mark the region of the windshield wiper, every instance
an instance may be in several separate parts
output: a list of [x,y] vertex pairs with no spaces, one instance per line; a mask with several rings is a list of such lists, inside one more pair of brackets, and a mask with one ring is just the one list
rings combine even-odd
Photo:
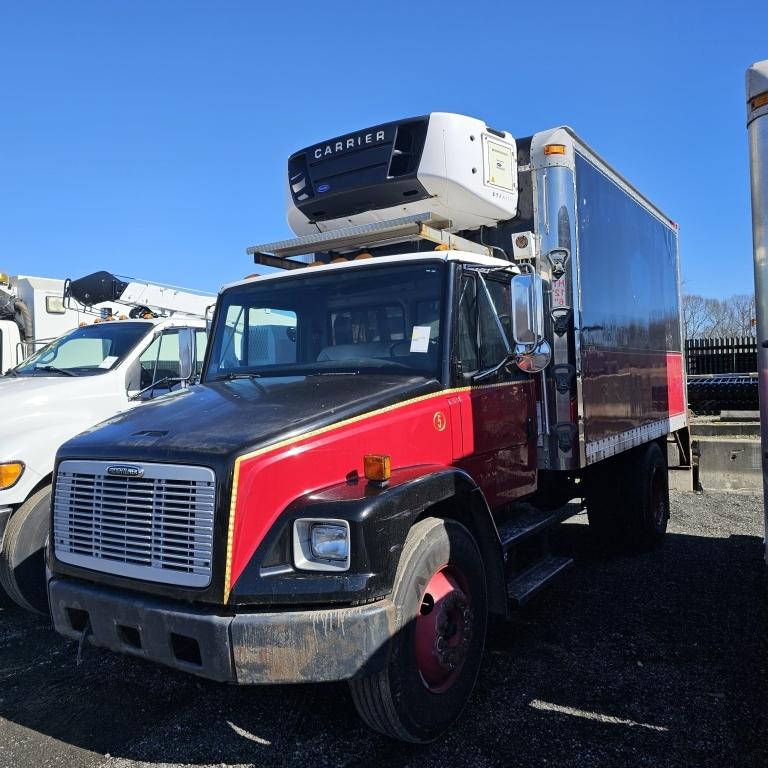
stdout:
[[60,375],[61,375],[74,377],[78,375],[70,370],[63,369],[52,366],[38,366],[34,369],[37,371],[43,371]]
[[264,374],[253,372],[229,372],[217,375],[214,380],[229,380],[249,378],[262,378]]
[[19,375],[15,369],[13,368],[9,368],[4,374],[4,376],[14,377],[18,377]]

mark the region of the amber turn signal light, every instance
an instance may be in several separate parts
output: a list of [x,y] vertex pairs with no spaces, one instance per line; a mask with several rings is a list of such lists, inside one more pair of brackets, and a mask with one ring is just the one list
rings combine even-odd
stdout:
[[22,475],[24,468],[24,463],[16,461],[18,462],[12,462],[0,464],[0,489],[3,490],[13,487]]
[[391,461],[389,455],[367,454],[364,458],[364,473],[366,478],[370,481],[384,482],[389,480],[391,475]]
[[544,146],[544,155],[566,155],[566,146],[561,144],[549,144]]

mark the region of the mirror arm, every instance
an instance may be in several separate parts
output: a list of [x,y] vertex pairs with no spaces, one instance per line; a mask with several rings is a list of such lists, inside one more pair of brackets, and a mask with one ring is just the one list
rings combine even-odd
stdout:
[[181,383],[189,380],[177,377],[176,377],[165,377],[154,382],[150,385],[140,390],[133,395],[129,397],[129,401],[134,401],[139,399],[145,393],[153,390],[162,384],[167,383]]
[[510,354],[504,358],[501,362],[494,367],[485,371],[480,372],[472,377],[472,381],[473,383],[484,380],[492,376],[511,363],[514,362],[514,355]]

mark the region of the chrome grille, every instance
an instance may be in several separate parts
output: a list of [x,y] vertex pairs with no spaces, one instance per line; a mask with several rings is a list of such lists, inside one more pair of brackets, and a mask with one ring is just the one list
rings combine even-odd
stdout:
[[131,468],[137,468],[142,476],[112,476],[107,470],[115,467],[115,462],[63,461],[58,468],[53,513],[53,532],[56,557],[62,562],[117,575],[164,583],[195,587],[207,586],[211,579],[215,493],[215,477],[213,471],[203,467],[157,464],[130,464]]

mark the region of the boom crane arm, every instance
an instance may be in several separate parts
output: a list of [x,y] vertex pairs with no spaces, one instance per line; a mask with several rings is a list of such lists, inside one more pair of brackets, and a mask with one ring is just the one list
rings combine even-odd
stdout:
[[215,302],[215,296],[211,294],[192,292],[169,286],[126,278],[126,280],[105,271],[99,271],[75,280],[66,280],[64,291],[65,300],[74,301],[87,308],[111,302],[132,307],[131,316],[139,316],[147,312],[157,315],[176,315],[205,318],[207,308]]

